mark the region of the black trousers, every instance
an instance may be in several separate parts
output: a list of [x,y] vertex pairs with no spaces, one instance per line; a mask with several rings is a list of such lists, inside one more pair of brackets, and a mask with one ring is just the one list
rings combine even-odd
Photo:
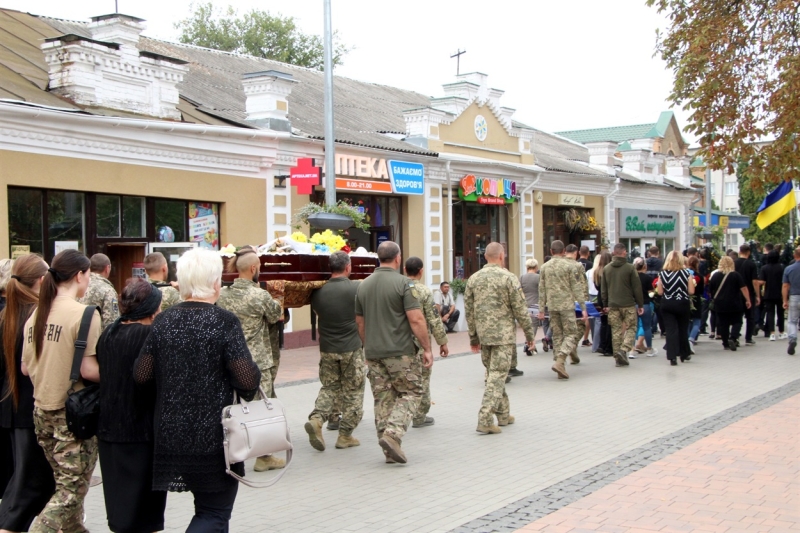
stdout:
[[754,302],[752,300],[750,309],[748,309],[744,312],[745,322],[745,341],[748,342],[752,341],[753,335],[755,331],[755,327],[757,323],[757,309]]
[[14,471],[0,502],[0,529],[12,531],[27,531],[35,517],[41,512],[55,491],[55,482],[52,469],[42,449],[39,445],[33,427],[29,428],[16,428],[11,431],[12,456],[14,461]]
[[776,314],[777,316],[777,329],[780,333],[784,333],[784,310],[782,304],[782,300],[761,300],[765,307],[766,321],[765,337],[776,331]]
[[682,301],[675,301],[662,298],[661,303],[661,311],[666,335],[667,359],[674,360],[680,357],[682,360],[691,355],[688,336],[690,317],[690,303],[688,300]]
[[[458,320],[460,316],[460,310],[454,309],[450,317],[445,325],[447,331],[452,331]],[[451,306],[443,305],[441,309],[440,315],[443,316],[449,312]]]
[[194,499],[195,513],[186,531],[188,533],[229,533],[229,522],[237,493],[239,482],[232,477],[229,484],[224,490],[217,492],[193,492]]
[[[709,304],[710,300],[705,298],[702,300],[701,319],[701,331],[700,329],[701,334],[707,333],[707,326],[709,318],[710,313]],[[714,331],[713,324],[711,327],[711,331]]]
[[722,342],[723,346],[728,347],[731,341],[736,341],[740,337],[743,318],[743,312],[732,312],[734,313],[716,311],[716,316],[717,328],[716,332],[722,337]]

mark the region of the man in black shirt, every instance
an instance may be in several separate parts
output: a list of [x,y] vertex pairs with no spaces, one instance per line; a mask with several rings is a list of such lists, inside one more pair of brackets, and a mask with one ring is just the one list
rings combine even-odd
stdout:
[[579,257],[578,261],[584,266],[585,271],[589,271],[593,267],[593,263],[590,259],[590,251],[588,246],[584,245],[579,248]]
[[751,250],[749,245],[747,243],[740,245],[739,252],[739,257],[734,261],[735,265],[735,270],[741,275],[744,280],[749,293],[751,306],[745,313],[746,322],[745,333],[745,345],[756,345],[753,336],[757,321],[755,316],[756,308],[760,303],[760,295],[755,289],[756,284],[760,284],[757,273],[757,267],[754,261],[750,258]]

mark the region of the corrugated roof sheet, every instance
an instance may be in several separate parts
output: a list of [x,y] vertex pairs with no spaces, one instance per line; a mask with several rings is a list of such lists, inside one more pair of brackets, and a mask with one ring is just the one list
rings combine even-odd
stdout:
[[674,116],[674,111],[665,111],[660,114],[657,123],[611,127],[577,130],[558,132],[556,134],[570,139],[583,144],[593,142],[600,142],[605,141],[621,143],[637,139],[642,139],[660,137],[664,136],[668,127]]

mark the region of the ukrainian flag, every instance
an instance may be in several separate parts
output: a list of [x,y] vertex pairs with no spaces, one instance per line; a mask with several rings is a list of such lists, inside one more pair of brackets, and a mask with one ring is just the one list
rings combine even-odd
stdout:
[[776,221],[796,207],[796,199],[791,181],[785,181],[779,186],[768,194],[757,211],[757,217],[756,222],[760,229],[764,229]]

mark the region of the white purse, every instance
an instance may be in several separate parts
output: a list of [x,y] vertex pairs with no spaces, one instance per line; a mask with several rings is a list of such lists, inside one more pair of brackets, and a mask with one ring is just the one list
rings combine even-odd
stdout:
[[[283,476],[291,461],[293,447],[283,405],[279,400],[267,397],[259,386],[258,395],[253,401],[245,401],[234,392],[234,404],[225,407],[222,412],[223,444],[226,466],[226,473],[248,486],[256,488],[263,488],[271,486]],[[230,465],[261,456],[272,454],[286,450],[286,466],[270,481],[261,483],[251,482],[238,475],[230,469]]]

